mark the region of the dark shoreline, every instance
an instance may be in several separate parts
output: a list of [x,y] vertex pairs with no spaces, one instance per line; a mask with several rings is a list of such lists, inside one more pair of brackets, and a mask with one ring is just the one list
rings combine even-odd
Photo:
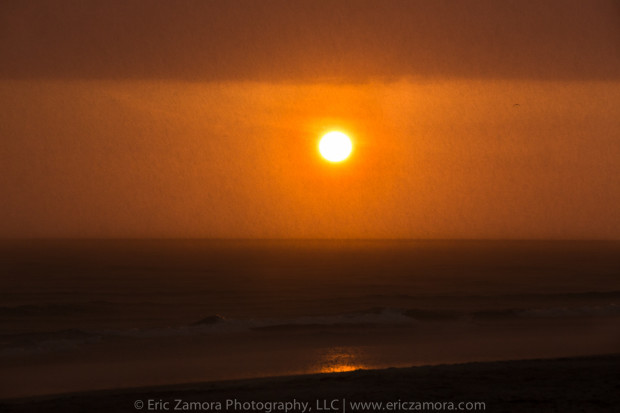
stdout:
[[[0,400],[0,410],[4,412],[107,412],[174,411],[174,399],[181,399],[188,402],[221,402],[223,411],[242,411],[225,408],[225,401],[232,399],[243,401],[308,401],[315,412],[317,400],[330,402],[336,399],[357,402],[371,401],[386,402],[485,402],[486,411],[497,412],[617,412],[620,407],[620,354],[567,358],[488,362],[357,371],[350,372],[266,378],[96,391]],[[133,406],[137,399],[146,402],[150,400],[170,402],[168,410],[161,408],[149,410],[146,406],[140,411]]]

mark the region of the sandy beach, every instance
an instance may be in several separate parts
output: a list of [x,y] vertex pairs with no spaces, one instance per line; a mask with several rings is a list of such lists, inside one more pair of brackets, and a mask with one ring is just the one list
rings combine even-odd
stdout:
[[[350,372],[187,384],[181,385],[109,390],[17,399],[6,399],[0,402],[0,410],[7,412],[79,412],[197,411],[305,411],[429,411],[552,412],[617,412],[620,405],[620,354],[599,356],[551,359],[473,363],[376,370],[362,370]],[[375,401],[382,404],[368,405],[357,404]]]

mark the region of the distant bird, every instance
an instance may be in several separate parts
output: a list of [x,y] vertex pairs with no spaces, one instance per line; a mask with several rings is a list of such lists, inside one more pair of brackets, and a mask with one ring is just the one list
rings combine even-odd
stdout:
[[520,104],[516,103],[512,105],[514,106],[512,107],[520,107]]

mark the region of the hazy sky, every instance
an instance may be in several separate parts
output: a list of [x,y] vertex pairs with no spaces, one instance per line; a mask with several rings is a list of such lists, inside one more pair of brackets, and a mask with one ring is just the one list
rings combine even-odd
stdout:
[[[236,237],[525,238],[620,238],[620,2],[614,1],[94,1],[3,1],[0,11],[0,237]],[[334,128],[351,134],[355,147],[351,158],[340,165],[326,163],[316,152],[320,135]]]

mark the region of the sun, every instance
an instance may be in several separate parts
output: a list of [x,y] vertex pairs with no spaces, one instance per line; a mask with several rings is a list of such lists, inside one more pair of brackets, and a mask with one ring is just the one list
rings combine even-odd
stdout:
[[322,156],[327,160],[331,162],[340,162],[348,158],[352,150],[352,143],[349,137],[341,132],[333,131],[324,135],[321,139],[319,145],[319,150]]

